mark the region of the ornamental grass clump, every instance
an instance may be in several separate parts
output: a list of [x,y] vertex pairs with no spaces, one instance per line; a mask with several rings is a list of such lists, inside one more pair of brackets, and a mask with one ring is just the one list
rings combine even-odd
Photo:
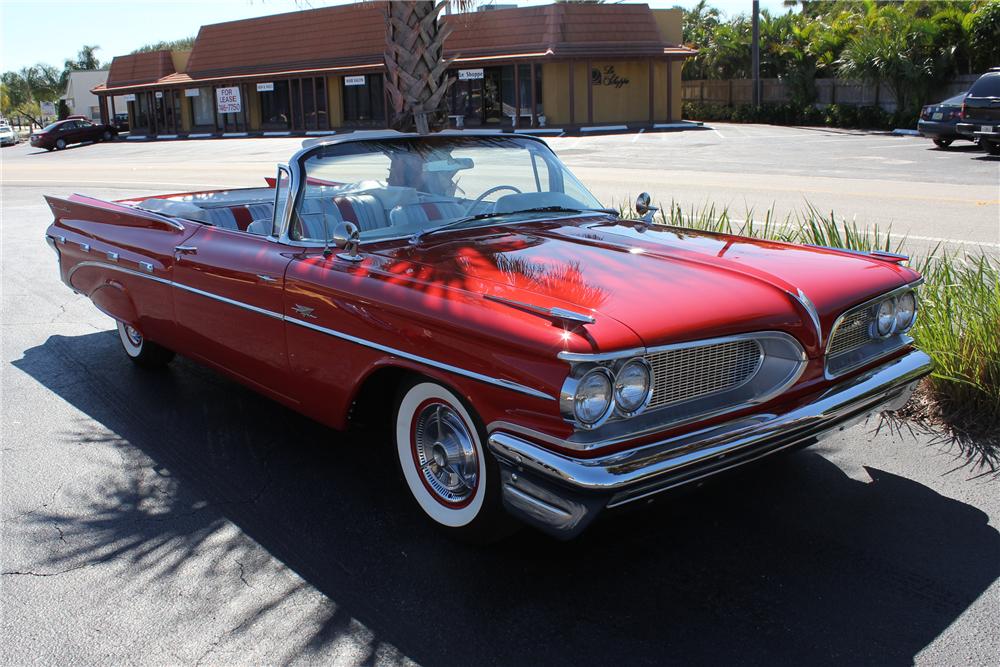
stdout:
[[[920,310],[912,335],[917,345],[935,361],[935,371],[925,380],[909,405],[889,419],[897,427],[904,424],[933,432],[955,446],[972,465],[994,473],[1000,470],[1000,260],[982,252],[958,254],[944,252],[939,245],[925,256],[912,258],[911,265],[923,275],[925,282],[920,291]],[[858,227],[857,222],[837,219],[834,213],[824,214],[810,204],[797,215],[778,220],[771,209],[759,217],[751,209],[740,219],[733,218],[727,209],[712,205],[684,210],[676,201],[658,211],[655,223],[764,239],[865,251],[879,250],[907,254],[906,238],[898,238],[888,229]],[[629,205],[617,207],[625,219],[638,217]]]

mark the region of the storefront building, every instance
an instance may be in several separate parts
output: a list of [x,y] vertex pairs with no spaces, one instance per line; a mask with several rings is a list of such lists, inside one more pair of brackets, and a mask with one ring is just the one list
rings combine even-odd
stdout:
[[[191,51],[139,53],[114,58],[106,85],[95,87],[105,119],[123,111],[115,107],[115,100],[126,100],[132,135],[166,138],[181,137],[317,134],[386,127],[388,115],[383,73],[384,18],[378,6],[359,3],[202,26]],[[442,17],[450,31],[444,51],[455,79],[446,97],[452,126],[493,128],[543,133],[598,128],[648,127],[678,121],[681,115],[680,64],[695,52],[681,45],[681,10],[652,10],[648,6],[563,3],[537,7],[501,9]]]

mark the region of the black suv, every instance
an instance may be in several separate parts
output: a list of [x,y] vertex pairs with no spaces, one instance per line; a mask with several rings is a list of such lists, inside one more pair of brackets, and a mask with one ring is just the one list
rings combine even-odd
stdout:
[[969,90],[962,107],[961,120],[957,125],[957,131],[971,138],[976,138],[990,155],[1000,155],[1000,68],[993,68],[978,79]]

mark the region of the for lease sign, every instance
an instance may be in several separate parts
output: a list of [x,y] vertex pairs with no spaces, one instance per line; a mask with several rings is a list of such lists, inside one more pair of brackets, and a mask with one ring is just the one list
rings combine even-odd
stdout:
[[237,113],[241,112],[241,100],[239,87],[221,87],[216,89],[217,105],[217,109],[218,113]]

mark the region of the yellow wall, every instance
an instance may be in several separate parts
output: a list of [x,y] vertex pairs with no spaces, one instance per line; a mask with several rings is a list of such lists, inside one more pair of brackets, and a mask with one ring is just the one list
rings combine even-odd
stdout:
[[[648,99],[648,64],[644,61],[596,61],[591,63],[591,71],[597,70],[601,76],[601,85],[593,85],[593,123],[601,123],[641,122],[649,120]],[[623,82],[620,86],[608,82],[612,80]],[[613,68],[613,74],[608,73],[608,68]]]
[[[591,69],[601,71],[602,85],[593,85],[593,119],[588,121],[587,109],[588,70],[585,61],[576,61],[573,67],[575,110],[573,121],[577,125],[623,123],[645,123],[649,121],[649,77],[648,61],[591,61]],[[549,127],[570,124],[569,99],[569,65],[565,63],[545,63],[543,67],[543,89],[542,96],[545,116]],[[675,121],[681,119],[681,60],[671,64],[671,98],[672,116],[668,114],[668,92],[667,79],[668,65],[666,61],[653,61],[654,85],[654,122],[664,122],[671,118]],[[609,65],[614,67],[615,76],[629,81],[618,87],[603,84],[608,76],[604,69]]]
[[185,94],[185,89],[177,90],[180,100],[182,130],[185,132],[190,132],[192,127],[192,110],[190,100]]
[[189,58],[191,54],[191,50],[185,50],[181,51],[171,51],[171,57],[175,72],[185,72]]
[[653,9],[654,18],[662,38],[666,43],[679,46],[682,42],[682,28],[683,10],[674,8],[676,9]]
[[335,128],[341,127],[343,123],[342,87],[340,76],[328,76],[326,80],[326,84],[328,99],[328,111],[330,127]]
[[250,131],[256,131],[261,129],[261,109],[260,96],[262,93],[256,91],[256,82],[251,82],[245,85],[246,100],[248,115],[248,125]]
[[546,124],[552,126],[569,124],[569,67],[567,63],[544,63],[542,67],[542,90],[543,112],[546,117]]

